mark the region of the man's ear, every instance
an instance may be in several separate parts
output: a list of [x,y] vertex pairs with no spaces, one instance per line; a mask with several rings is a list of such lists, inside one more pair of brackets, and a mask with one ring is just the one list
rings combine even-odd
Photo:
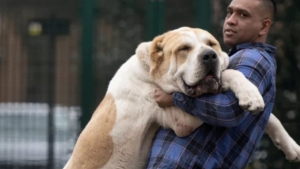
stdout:
[[163,34],[153,39],[150,49],[150,74],[153,75],[154,75],[156,71],[157,71],[159,66],[162,62],[164,58],[164,54],[163,50],[164,46],[163,42],[165,37],[165,34]]
[[265,19],[264,21],[263,19],[262,28],[259,34],[262,36],[262,35],[266,35],[269,31],[272,23],[271,19]]

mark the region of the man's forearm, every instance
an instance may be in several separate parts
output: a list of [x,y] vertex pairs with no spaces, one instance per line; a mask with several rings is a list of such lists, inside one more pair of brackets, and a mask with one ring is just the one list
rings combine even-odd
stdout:
[[173,93],[173,100],[174,104],[182,109],[188,113],[197,117],[209,124],[217,126],[230,127],[236,126],[242,122],[244,118],[248,115],[249,112],[246,112],[239,106],[238,101],[234,94],[230,91],[223,94],[222,93],[215,95],[204,95],[197,98],[192,98],[180,93]]

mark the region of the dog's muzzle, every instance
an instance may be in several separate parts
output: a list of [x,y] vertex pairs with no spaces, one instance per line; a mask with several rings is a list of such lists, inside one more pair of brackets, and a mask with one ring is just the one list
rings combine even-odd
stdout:
[[218,62],[217,54],[212,50],[210,49],[206,49],[208,50],[203,51],[200,55],[199,57],[200,61],[203,65],[207,67],[208,66],[212,68],[215,67],[215,66]]
[[186,84],[186,92],[188,95],[193,97],[198,96],[205,93],[211,93],[215,94],[219,92],[221,87],[220,82],[220,80],[217,75],[218,75],[218,66],[219,62],[217,54],[213,50],[209,49],[208,49],[200,53],[199,56],[199,61],[201,62],[201,66],[205,72],[206,76],[202,79],[195,85],[194,86],[190,86]]
[[221,83],[219,79],[214,77],[215,76],[207,75],[204,79],[200,80],[198,84],[194,86],[190,86],[186,84],[185,85],[187,95],[188,95],[192,97],[196,97],[206,93],[210,93],[215,94],[219,92],[220,92],[221,87]]

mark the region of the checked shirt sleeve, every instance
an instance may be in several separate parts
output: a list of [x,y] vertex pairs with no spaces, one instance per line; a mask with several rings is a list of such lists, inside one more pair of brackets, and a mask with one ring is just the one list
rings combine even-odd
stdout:
[[[200,118],[200,119],[209,124],[216,126],[232,127],[237,125],[241,123],[250,112],[245,111],[238,105],[238,101],[233,92],[227,90],[227,92],[214,95],[209,94],[200,96],[196,98],[189,97],[181,93],[173,93],[173,100],[174,104],[190,114]],[[257,50],[253,49],[249,49],[240,51],[233,55],[230,62],[229,68],[237,70],[243,73],[245,77],[257,86],[262,95],[270,83],[270,73],[271,65],[264,56]]]

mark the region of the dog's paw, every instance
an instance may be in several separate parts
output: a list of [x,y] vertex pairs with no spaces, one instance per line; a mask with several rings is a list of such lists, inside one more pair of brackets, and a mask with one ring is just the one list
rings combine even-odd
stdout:
[[300,147],[293,139],[289,138],[289,140],[283,144],[279,144],[275,142],[274,144],[285,153],[286,157],[286,159],[292,162],[300,162]]
[[236,95],[239,100],[239,105],[245,110],[249,111],[253,113],[257,113],[263,111],[265,106],[264,100],[263,99],[260,93],[255,85],[254,85],[250,82],[248,82],[248,83],[238,87],[239,88],[241,88],[237,91],[239,91]]

